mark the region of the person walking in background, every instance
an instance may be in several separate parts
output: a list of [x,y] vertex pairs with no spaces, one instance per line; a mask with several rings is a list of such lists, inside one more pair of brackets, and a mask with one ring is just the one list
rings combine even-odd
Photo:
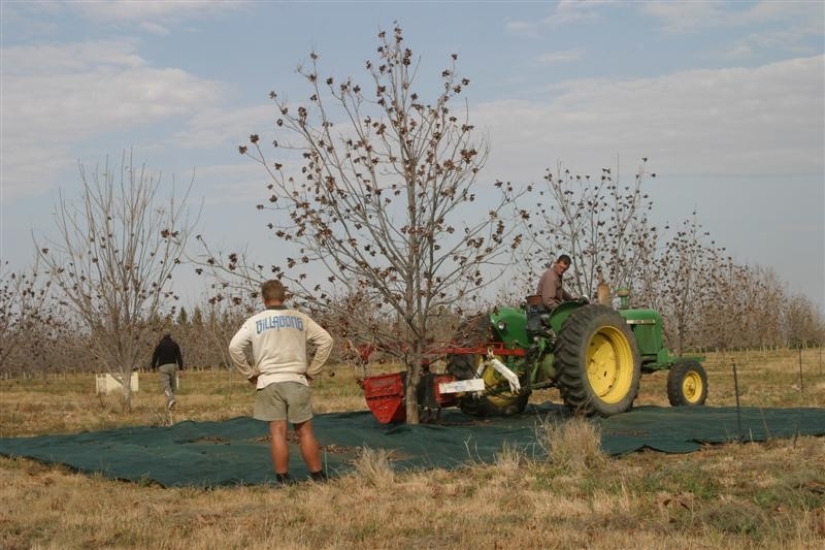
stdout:
[[575,298],[563,288],[563,275],[569,268],[571,263],[571,259],[567,254],[562,254],[557,259],[542,275],[537,286],[536,294],[541,296],[542,305],[549,311],[553,310],[563,301],[573,300]]
[[172,410],[176,403],[176,393],[178,388],[177,381],[177,373],[178,369],[183,370],[184,366],[180,346],[173,340],[169,331],[165,331],[159,342],[155,348],[152,358],[152,368],[159,370],[161,387],[166,396],[168,409]]
[[[322,482],[326,477],[321,464],[319,445],[313,430],[310,384],[320,373],[332,350],[333,340],[329,333],[307,315],[284,305],[286,290],[279,280],[268,280],[262,284],[261,289],[265,310],[247,319],[229,343],[229,354],[235,366],[257,389],[253,417],[269,423],[271,456],[277,483],[289,483],[289,449],[287,439],[288,423],[292,423],[298,438],[302,457],[313,480]],[[317,346],[311,362],[308,366],[307,343]]]

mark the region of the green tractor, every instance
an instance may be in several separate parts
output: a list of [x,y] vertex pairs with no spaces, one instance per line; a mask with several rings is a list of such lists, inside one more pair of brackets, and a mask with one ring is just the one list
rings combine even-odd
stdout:
[[484,416],[517,414],[523,411],[533,390],[554,387],[558,388],[565,405],[579,414],[605,417],[628,411],[637,397],[642,373],[668,369],[667,396],[672,406],[699,406],[705,403],[708,389],[707,376],[699,357],[672,357],[664,344],[663,325],[659,312],[648,309],[628,309],[626,294],[620,293],[621,305],[619,309],[583,302],[565,302],[548,314],[542,307],[538,296],[530,296],[521,308],[502,307],[466,323],[459,331],[455,353],[448,356],[447,371],[456,381],[440,384],[440,394],[454,394],[458,405],[465,414]]

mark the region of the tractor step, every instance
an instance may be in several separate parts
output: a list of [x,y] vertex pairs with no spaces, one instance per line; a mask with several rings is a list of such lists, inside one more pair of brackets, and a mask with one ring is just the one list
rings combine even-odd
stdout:
[[455,381],[442,383],[437,386],[440,393],[443,394],[448,394],[464,392],[468,392],[485,391],[485,383],[483,379],[479,378],[463,380],[457,380]]

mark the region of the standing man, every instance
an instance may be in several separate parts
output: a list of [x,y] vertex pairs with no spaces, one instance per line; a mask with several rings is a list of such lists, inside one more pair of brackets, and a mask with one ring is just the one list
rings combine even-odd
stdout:
[[557,259],[542,275],[538,283],[536,294],[541,296],[542,304],[548,311],[552,311],[563,301],[573,300],[575,298],[563,288],[563,275],[569,268],[571,263],[571,259],[567,254],[562,254]]
[[159,370],[161,386],[167,399],[167,409],[172,410],[176,403],[175,397],[177,390],[177,369],[184,370],[183,361],[180,346],[172,339],[170,331],[166,330],[155,349],[152,358],[152,368]]
[[[319,374],[333,347],[333,340],[330,334],[308,316],[284,305],[286,290],[279,280],[268,280],[262,284],[261,289],[265,310],[249,318],[234,336],[229,345],[229,354],[236,368],[257,388],[253,418],[269,422],[271,455],[277,482],[284,484],[288,482],[289,450],[287,440],[288,422],[292,423],[299,440],[300,451],[313,481],[323,481],[326,477],[321,464],[319,446],[313,431],[310,384]],[[316,351],[308,367],[307,343],[315,345]]]

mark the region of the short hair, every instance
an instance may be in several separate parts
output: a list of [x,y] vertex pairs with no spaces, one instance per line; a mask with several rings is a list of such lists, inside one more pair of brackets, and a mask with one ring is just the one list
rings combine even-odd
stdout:
[[562,263],[568,265],[572,263],[571,257],[565,254],[561,254],[557,259],[557,263]]
[[264,302],[270,302],[272,301],[283,302],[286,294],[286,289],[282,283],[278,280],[272,279],[264,282],[261,286],[261,290]]

